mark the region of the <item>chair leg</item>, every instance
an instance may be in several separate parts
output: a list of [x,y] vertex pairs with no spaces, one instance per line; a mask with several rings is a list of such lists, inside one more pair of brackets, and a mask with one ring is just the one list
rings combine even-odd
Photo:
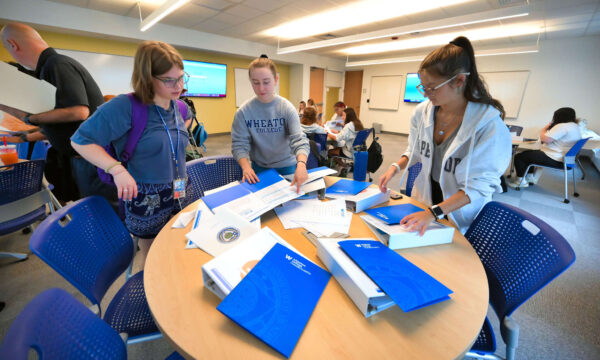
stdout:
[[579,197],[579,195],[576,188],[576,180],[575,167],[572,168],[573,174],[573,179],[574,193],[574,197]]
[[126,282],[132,275],[132,269],[135,257],[136,251],[137,253],[138,237],[136,236],[132,236],[132,239],[134,243],[133,245],[134,253],[131,261],[129,265],[126,270]]
[[582,180],[586,179],[585,178],[585,172],[583,167],[580,161],[579,156],[576,157],[576,162],[582,173],[581,181]]
[[0,258],[15,258],[19,260],[19,261],[23,261],[27,259],[29,255],[22,253],[3,252],[0,252]]
[[564,193],[565,197],[563,202],[567,204],[571,201],[568,198],[568,171],[565,164],[564,171]]

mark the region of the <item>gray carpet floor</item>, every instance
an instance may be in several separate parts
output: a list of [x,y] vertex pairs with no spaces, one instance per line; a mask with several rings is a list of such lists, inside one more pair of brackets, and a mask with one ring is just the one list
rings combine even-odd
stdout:
[[[577,260],[573,266],[533,297],[513,314],[513,318],[521,325],[517,359],[600,359],[600,339],[597,335],[600,323],[600,244],[600,173],[584,158],[583,165],[587,175],[585,181],[578,183],[580,198],[571,198],[571,204],[562,204],[563,184],[561,171],[546,170],[538,185],[517,191],[511,189],[506,193],[495,195],[494,199],[517,206],[538,216],[559,231],[569,242],[576,252]],[[3,339],[12,321],[29,301],[43,290],[52,287],[64,288],[81,301],[88,304],[84,297],[44,263],[31,253],[28,247],[29,236],[18,232],[0,237],[0,250],[30,253],[29,259],[21,262],[0,258],[0,301],[6,301],[6,308],[0,312],[0,339]],[[165,339],[128,346],[129,359],[163,359],[173,351]],[[407,136],[388,134],[379,134],[384,154],[384,163],[378,172],[373,176],[374,182],[406,148]],[[230,154],[230,135],[209,135],[205,156]],[[102,305],[104,309],[124,281],[123,275],[110,289]],[[489,315],[493,324],[498,324],[494,314],[491,310]],[[504,350],[502,340],[498,338],[499,354]],[[397,188],[397,184],[392,183],[390,187]],[[456,331],[460,331],[459,323]]]

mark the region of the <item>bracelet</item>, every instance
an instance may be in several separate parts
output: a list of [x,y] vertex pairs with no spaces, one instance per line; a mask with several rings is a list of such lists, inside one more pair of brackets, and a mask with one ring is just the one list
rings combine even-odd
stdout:
[[401,169],[399,165],[395,162],[394,162],[389,166],[392,166],[396,168],[398,170],[396,171],[401,171]]
[[19,135],[19,136],[21,140],[21,141],[26,142],[28,142],[27,135],[27,133],[23,133]]
[[34,125],[30,122],[30,117],[29,115],[25,115],[24,119],[23,117],[23,122],[26,124],[30,125]]
[[306,165],[306,161],[304,160],[299,160],[296,162],[300,163],[304,163],[302,164]]
[[108,174],[110,170],[116,166],[121,165],[121,162],[117,161],[115,161],[115,162],[108,166],[104,171]]

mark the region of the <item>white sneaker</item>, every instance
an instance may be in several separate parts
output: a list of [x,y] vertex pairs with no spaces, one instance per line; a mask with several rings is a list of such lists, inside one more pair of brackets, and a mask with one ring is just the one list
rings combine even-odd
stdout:
[[537,184],[543,172],[543,168],[537,167],[536,167],[534,172],[532,173],[534,174],[528,174],[529,178],[527,179],[529,183]]
[[507,181],[507,186],[513,188],[513,189],[520,188],[525,188],[529,186],[529,183],[521,178],[516,178],[514,182],[512,181]]

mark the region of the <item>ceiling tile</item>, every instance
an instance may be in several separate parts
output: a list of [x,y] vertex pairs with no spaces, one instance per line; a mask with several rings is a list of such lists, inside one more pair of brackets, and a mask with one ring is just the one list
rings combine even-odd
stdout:
[[243,5],[236,5],[234,6],[229,8],[224,12],[235,16],[240,17],[246,19],[251,19],[261,15],[265,13],[265,12],[254,8]]
[[454,17],[477,12],[493,10],[494,8],[484,1],[477,1],[475,2],[469,2],[465,4],[454,5],[452,6],[440,7],[440,9],[450,16]]
[[220,30],[227,28],[228,28],[232,25],[211,19],[209,19],[191,27],[192,29],[201,31],[206,32],[218,34]]
[[591,24],[590,24],[585,33],[585,35],[589,36],[590,35],[596,35],[600,34],[600,22],[595,22]]
[[546,34],[546,38],[551,40],[554,39],[577,37],[583,36],[585,32],[585,28],[580,28],[576,29],[572,29],[559,31],[547,32]]
[[246,21],[247,21],[247,19],[229,14],[224,12],[220,12],[219,14],[212,18],[217,21],[222,22],[231,26],[240,24]]
[[[279,24],[292,20],[296,20],[306,16],[311,15],[310,10],[298,6],[293,4],[289,4],[269,13],[276,19],[277,19]],[[307,26],[311,26],[308,23]]]
[[49,0],[52,2],[59,3],[76,6],[81,7],[87,7],[88,0]]
[[219,12],[215,10],[211,9],[192,3],[188,3],[182,7],[161,20],[161,24],[162,23],[188,28],[200,23],[205,20],[212,17],[216,16]]
[[[120,15],[125,15],[133,8],[137,8],[136,2],[128,0],[125,1],[121,0],[89,0],[88,8],[95,10],[112,13]],[[159,6],[156,4],[143,4],[143,6],[152,10]]]
[[561,0],[544,0],[543,2],[545,10],[550,10],[565,9],[567,10],[577,6],[584,5],[596,4],[599,2],[596,0],[567,0],[569,1]]
[[244,5],[266,12],[270,12],[281,7],[285,5],[285,2],[276,0],[245,0]]
[[192,0],[193,3],[207,7],[208,7],[215,10],[223,10],[228,7],[233,5],[232,3],[224,0]]

